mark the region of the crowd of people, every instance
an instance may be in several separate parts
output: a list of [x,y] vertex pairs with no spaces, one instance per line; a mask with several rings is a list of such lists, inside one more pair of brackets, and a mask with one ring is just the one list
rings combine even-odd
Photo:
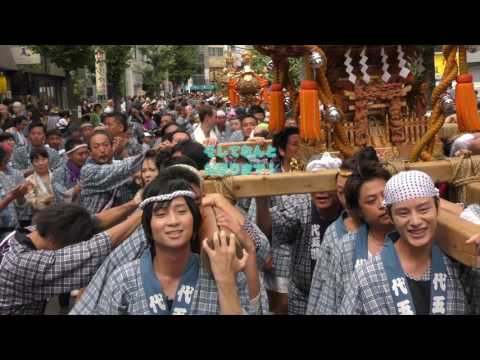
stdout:
[[[312,157],[305,169],[309,172],[337,170],[336,191],[231,200],[221,194],[204,194],[204,169],[211,160],[204,149],[212,145],[250,140],[261,143],[270,138],[276,151],[275,172],[289,172],[301,146],[296,119],[287,117],[284,129],[275,135],[268,132],[269,112],[261,106],[232,107],[226,99],[209,94],[188,94],[169,99],[141,97],[128,98],[119,105],[109,100],[105,107],[85,101],[81,104],[81,116],[75,120],[68,111],[52,108],[47,112],[17,101],[0,104],[0,314],[43,314],[48,301],[58,296],[62,307],[69,309],[70,314],[141,314],[145,315],[224,314],[388,314],[480,314],[480,271],[460,264],[443,253],[436,243],[439,208],[448,208],[462,216],[463,209],[441,198],[429,175],[418,171],[405,171],[393,176],[385,169],[372,148],[366,148],[350,159],[342,160],[326,153]],[[467,240],[480,246],[480,235]]]

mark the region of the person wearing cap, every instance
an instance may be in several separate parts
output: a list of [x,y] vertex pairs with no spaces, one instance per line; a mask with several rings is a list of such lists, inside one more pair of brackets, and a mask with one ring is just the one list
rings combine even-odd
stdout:
[[[429,175],[420,171],[413,170],[401,172],[390,179],[386,184],[384,205],[397,231],[389,234],[383,250],[356,269],[347,285],[344,299],[338,314],[397,315],[417,315],[480,314],[480,270],[466,267],[443,253],[436,242],[439,206],[439,193]],[[472,237],[466,243],[480,245],[480,234]]]
[[[272,246],[291,244],[291,259],[288,289],[288,315],[302,315],[306,313],[312,275],[317,258],[317,251],[322,241],[324,233],[328,226],[338,218],[342,209],[335,193],[323,192],[318,193],[293,195],[283,198],[282,201],[269,209],[266,198],[256,199],[257,213],[257,219],[263,219],[261,227],[266,234],[271,234],[272,240]],[[320,159],[312,159],[305,169],[309,172],[313,172],[340,168],[341,159],[331,157],[329,153],[324,153]]]
[[385,235],[394,229],[383,205],[383,194],[386,182],[390,179],[390,173],[377,161],[368,160],[364,161],[359,158],[357,163],[353,164],[354,169],[348,177],[344,186],[345,198],[345,205],[348,210],[349,217],[356,224],[356,228],[347,229],[344,222],[336,225],[345,225],[343,236],[327,243],[323,242],[320,251],[316,267],[314,271],[307,310],[307,314],[335,315],[342,302],[345,292],[345,286],[354,270],[369,258],[378,254],[384,246]]
[[69,139],[65,145],[65,154],[68,158],[68,161],[63,165],[54,171],[53,176],[52,185],[56,202],[60,202],[75,203],[79,202],[80,187],[79,180],[81,169],[84,165],[88,157],[89,153],[87,144],[81,140],[73,139]]
[[[76,315],[81,314],[106,314],[105,304],[110,300],[105,290],[106,279],[119,267],[140,258],[149,246],[143,226],[139,227],[126,241],[107,258],[97,272],[82,296],[72,310],[70,314]],[[248,278],[249,284],[249,289],[252,289],[251,300],[258,313],[264,313],[268,312],[267,298],[262,280],[260,280],[260,295],[258,299],[258,284],[251,274],[252,260],[256,268],[262,269],[270,247],[268,239],[251,219],[247,217],[242,222],[235,219],[228,221],[230,227],[236,224],[234,232],[247,250],[250,256],[246,271],[250,274]],[[203,197],[203,178],[198,170],[184,161],[193,162],[186,157],[163,160],[157,158],[156,165],[160,172],[161,182],[166,182],[170,179],[180,179],[187,182],[196,195],[198,205]],[[213,220],[211,216],[220,216],[216,222],[219,226],[227,215],[238,214],[238,210],[219,194],[208,195],[205,201],[215,202],[216,215],[212,212],[205,214],[209,222]],[[182,161],[177,163],[177,159]]]
[[12,106],[12,118],[14,118],[25,115],[24,111],[24,107],[21,101],[15,101]]
[[149,132],[144,132],[142,147],[144,152],[145,151],[150,150],[154,144],[154,139],[153,135]]

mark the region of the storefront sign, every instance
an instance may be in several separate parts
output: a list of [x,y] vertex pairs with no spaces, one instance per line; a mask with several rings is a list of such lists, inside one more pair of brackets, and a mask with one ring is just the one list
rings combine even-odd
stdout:
[[105,52],[97,48],[95,55],[95,66],[96,88],[96,93],[98,98],[103,100],[107,98],[107,76],[106,59]]

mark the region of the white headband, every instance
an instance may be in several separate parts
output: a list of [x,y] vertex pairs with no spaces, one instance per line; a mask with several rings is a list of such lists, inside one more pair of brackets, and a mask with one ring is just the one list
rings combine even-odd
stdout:
[[88,145],[86,144],[80,144],[76,146],[70,150],[66,152],[65,153],[65,154],[69,154],[74,152],[79,149],[84,147],[88,147]]
[[190,165],[186,164],[176,164],[169,166],[169,168],[176,167],[180,167],[188,170],[197,176],[199,180],[201,188],[202,186],[203,188],[203,178],[198,170],[194,167]]
[[402,171],[391,178],[386,184],[384,191],[384,200],[383,205],[386,206],[396,203],[418,198],[439,197],[439,190],[435,186],[430,176],[422,171],[414,170],[409,171]]
[[307,173],[308,172],[315,172],[320,170],[331,169],[339,169],[342,163],[342,160],[338,158],[334,158],[327,152],[326,152],[322,155],[321,159],[316,159],[309,162],[306,168]]
[[153,202],[160,202],[169,201],[175,198],[180,197],[189,197],[193,199],[197,198],[196,197],[196,194],[191,191],[181,190],[168,194],[165,194],[152,197],[150,197],[141,202],[139,206],[140,209],[144,209],[147,205]]

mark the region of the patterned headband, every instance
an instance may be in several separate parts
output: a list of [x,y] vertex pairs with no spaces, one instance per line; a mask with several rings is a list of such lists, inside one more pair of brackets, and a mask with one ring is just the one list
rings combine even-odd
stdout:
[[76,146],[70,150],[66,152],[65,153],[65,154],[69,154],[74,152],[79,149],[84,147],[88,147],[88,145],[86,144],[81,144]]
[[405,201],[418,198],[439,197],[439,190],[435,186],[430,176],[422,171],[412,170],[410,171],[403,171],[395,175],[386,183],[384,193],[384,200],[383,205],[386,206]]
[[169,201],[175,198],[180,197],[188,197],[194,199],[196,198],[196,194],[191,191],[181,190],[169,194],[165,194],[152,197],[150,197],[146,199],[140,203],[139,208],[143,210],[145,207],[151,203],[156,202],[160,202]]

